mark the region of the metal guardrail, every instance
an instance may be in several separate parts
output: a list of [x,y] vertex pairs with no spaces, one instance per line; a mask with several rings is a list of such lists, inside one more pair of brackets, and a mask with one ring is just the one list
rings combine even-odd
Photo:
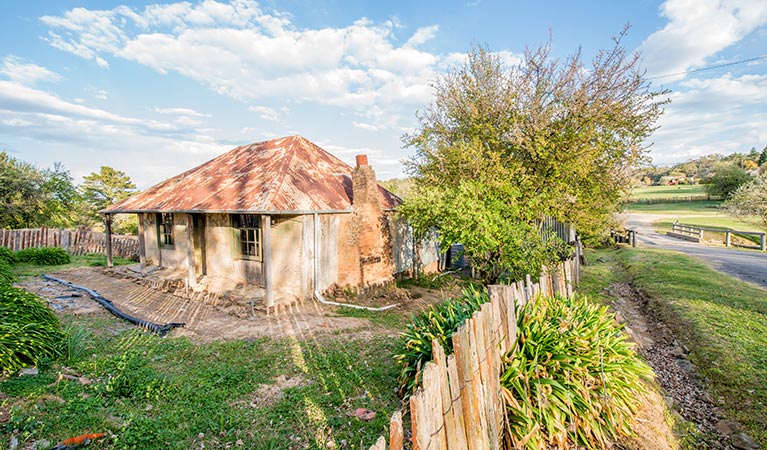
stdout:
[[725,238],[724,242],[726,247],[732,246],[732,235],[745,235],[758,236],[760,241],[759,247],[747,247],[750,248],[758,248],[763,251],[767,251],[767,233],[761,232],[742,231],[734,230],[727,230],[716,228],[699,227],[691,225],[681,224],[677,221],[675,221],[672,226],[672,233],[695,238],[702,240],[704,231],[708,232],[721,233],[725,233]]

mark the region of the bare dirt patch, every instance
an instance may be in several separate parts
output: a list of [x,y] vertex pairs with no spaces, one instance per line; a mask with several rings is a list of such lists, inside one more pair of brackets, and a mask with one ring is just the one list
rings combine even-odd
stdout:
[[[614,283],[608,290],[609,295],[616,299],[613,304],[618,320],[625,323],[625,330],[638,346],[638,352],[654,370],[657,382],[664,392],[664,400],[670,409],[696,425],[703,434],[708,448],[733,449],[732,438],[721,432],[721,415],[712,398],[696,375],[692,366],[686,357],[688,350],[676,340],[671,332],[652,311],[648,303],[633,287],[626,283]],[[664,418],[661,398],[650,399],[649,404],[660,410],[660,418]],[[644,425],[641,420],[637,432],[642,437],[640,430]],[[638,447],[636,448],[674,448],[674,447]]]
[[[369,322],[364,319],[337,316],[333,310],[314,302],[308,302],[303,305],[294,305],[280,314],[254,316],[253,320],[234,317],[214,304],[184,298],[133,283],[127,280],[114,278],[105,274],[100,268],[84,267],[52,274],[77,285],[90,288],[113,302],[116,307],[127,314],[156,323],[183,322],[187,326],[172,330],[171,336],[187,336],[197,342],[208,342],[217,340],[240,339],[268,336],[292,336],[313,335],[369,327]],[[82,315],[107,313],[87,295],[50,281],[37,277],[30,277],[19,283],[19,287],[38,294],[49,301],[53,309],[62,313]]]
[[273,384],[262,384],[253,392],[248,400],[243,400],[232,403],[232,407],[239,407],[262,408],[273,404],[277,402],[282,398],[284,390],[288,388],[308,385],[310,382],[300,374],[292,376],[284,375],[277,376]]

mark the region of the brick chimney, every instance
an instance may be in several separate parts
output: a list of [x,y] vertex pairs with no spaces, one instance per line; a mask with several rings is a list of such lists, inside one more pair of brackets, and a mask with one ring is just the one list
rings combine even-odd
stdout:
[[389,283],[393,280],[393,268],[390,255],[391,250],[387,243],[389,234],[388,226],[385,225],[381,199],[374,171],[368,163],[367,155],[356,155],[356,166],[352,173],[352,185],[353,193],[352,206],[355,225],[356,247],[359,264],[361,285],[365,287]]
[[364,209],[367,215],[373,213],[376,217],[380,215],[382,208],[375,174],[372,168],[368,163],[367,155],[362,154],[356,156],[356,166],[352,174],[353,210],[360,213]]

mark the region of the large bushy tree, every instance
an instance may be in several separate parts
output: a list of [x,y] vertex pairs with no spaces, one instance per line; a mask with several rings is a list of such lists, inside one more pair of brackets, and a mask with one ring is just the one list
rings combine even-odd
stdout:
[[68,171],[57,162],[52,169],[39,169],[33,165],[12,157],[5,152],[0,152],[0,227],[11,228],[37,227],[42,225],[67,227],[73,223],[73,208],[78,200],[78,195]]
[[767,229],[767,173],[763,173],[756,178],[747,183],[740,186],[725,204],[728,210],[735,215],[745,220],[756,220],[763,228]]
[[716,169],[715,173],[711,176],[704,180],[704,188],[709,195],[720,197],[725,200],[729,199],[738,189],[742,185],[751,181],[751,177],[744,168],[734,163],[721,163]]
[[107,166],[101,166],[99,172],[94,172],[88,175],[84,176],[84,180],[80,187],[81,192],[84,199],[89,206],[91,217],[95,220],[100,220],[99,212],[112,204],[128,197],[136,191],[136,186],[131,180],[129,176],[123,172]]
[[[438,227],[444,241],[472,243],[466,247],[473,262],[484,261],[502,272],[519,264],[520,252],[533,254],[537,220],[550,216],[576,225],[583,235],[598,235],[606,229],[621,197],[630,185],[630,172],[643,160],[643,140],[654,130],[656,121],[662,112],[665,91],[653,91],[638,67],[638,54],[628,53],[621,44],[624,29],[610,50],[601,51],[588,66],[579,51],[562,60],[552,57],[550,44],[525,52],[520,65],[508,67],[484,46],[475,46],[468,55],[466,63],[442,76],[434,84],[434,100],[419,117],[420,127],[403,141],[416,151],[407,166],[416,183],[402,209],[417,228]],[[455,211],[467,211],[462,217]]]

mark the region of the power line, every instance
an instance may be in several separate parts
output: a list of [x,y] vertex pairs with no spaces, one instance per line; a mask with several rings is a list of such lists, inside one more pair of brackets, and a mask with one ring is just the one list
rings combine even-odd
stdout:
[[649,77],[645,78],[648,80],[664,78],[688,74],[698,72],[719,68],[737,65],[762,59],[767,58],[767,54],[756,57],[727,63],[725,63],[711,66],[690,70],[669,74]]

